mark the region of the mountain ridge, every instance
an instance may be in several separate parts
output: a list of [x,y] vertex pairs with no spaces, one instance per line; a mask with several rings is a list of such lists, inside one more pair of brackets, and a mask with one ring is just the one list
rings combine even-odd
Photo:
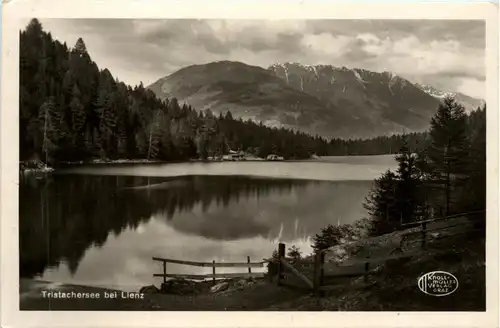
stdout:
[[287,70],[287,66],[295,66],[300,67],[305,70],[313,72],[317,76],[318,69],[329,68],[333,71],[344,72],[352,71],[361,83],[363,81],[359,74],[367,74],[372,76],[377,75],[387,76],[392,83],[397,83],[398,81],[404,84],[408,83],[412,84],[431,96],[440,100],[447,96],[453,97],[465,107],[466,111],[470,112],[478,107],[482,107],[486,102],[482,99],[476,98],[466,94],[459,92],[445,91],[427,84],[417,83],[419,82],[413,82],[406,78],[389,71],[381,71],[381,72],[369,70],[361,68],[351,68],[344,66],[337,66],[329,64],[320,64],[316,65],[302,64],[298,62],[289,62],[279,63],[279,62],[269,66],[267,70],[274,71],[279,68]]
[[383,74],[406,80],[425,91],[425,92],[438,98],[443,98],[447,95],[454,96],[462,96],[474,99],[478,101],[484,102],[484,99],[482,99],[465,94],[461,92],[445,91],[428,84],[413,82],[408,79],[390,71],[375,71],[362,68],[352,68],[345,66],[337,66],[330,64],[318,64],[314,65],[306,64],[302,64],[298,62],[292,61],[287,62],[282,63],[278,62],[271,65],[266,69],[270,70],[274,68],[285,65],[295,65],[300,66],[306,69],[317,72],[317,68],[321,68],[328,67],[334,70],[341,71],[350,71],[361,72],[375,74]]
[[233,61],[224,60],[210,63],[186,66],[177,71],[154,82],[148,88],[162,99],[174,97],[200,110],[210,109],[216,113],[232,112],[235,117],[259,121],[268,126],[275,127],[284,127],[326,137],[362,138],[406,132],[420,132],[428,128],[430,118],[434,113],[441,100],[423,87],[391,72],[375,72],[359,68],[338,67],[331,65],[303,65],[296,62],[276,63],[266,68]]

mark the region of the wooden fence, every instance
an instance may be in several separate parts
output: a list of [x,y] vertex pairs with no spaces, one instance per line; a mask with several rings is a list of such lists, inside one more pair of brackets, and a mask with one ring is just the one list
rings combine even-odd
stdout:
[[335,265],[332,263],[325,264],[325,251],[316,252],[312,258],[304,259],[295,259],[285,257],[285,250],[286,246],[283,242],[278,245],[278,259],[273,259],[269,260],[269,266],[275,266],[276,273],[275,278],[277,284],[296,288],[301,288],[313,291],[319,294],[323,291],[329,290],[336,287],[331,285],[338,285],[339,279],[363,276],[367,277],[370,267],[369,262],[346,266]]
[[[199,262],[179,260],[165,258],[153,257],[152,260],[162,262],[163,268],[163,273],[153,274],[154,277],[163,277],[163,281],[166,282],[167,277],[199,280],[212,279],[214,284],[217,278],[235,278],[264,277],[264,272],[253,272],[252,274],[251,268],[263,268],[265,262],[251,262],[249,256],[247,256],[247,262],[224,262],[216,263],[215,260],[211,262]],[[212,267],[212,273],[208,274],[171,274],[167,273],[167,263],[178,264],[190,266],[205,267]],[[216,268],[230,268],[248,268],[248,272],[234,273],[216,273]]]
[[[427,244],[430,240],[442,239],[473,232],[481,230],[481,229],[474,228],[474,222],[467,219],[467,216],[470,216],[485,213],[485,210],[463,213],[462,213],[436,218],[402,224],[401,225],[402,228],[413,227],[420,227],[420,229],[416,231],[407,232],[402,235],[400,249],[402,250],[404,246],[413,243],[420,243],[422,248],[426,248]],[[461,222],[457,222],[450,224],[446,224],[446,220],[463,217],[465,220]],[[447,230],[451,228],[458,228],[459,231],[438,235],[444,230]],[[430,227],[427,226],[434,224],[438,224],[445,223],[440,226]],[[435,232],[438,236],[430,238],[428,237]]]
[[[350,279],[356,277],[364,277],[364,281],[368,282],[368,276],[373,268],[392,259],[399,259],[406,256],[399,254],[390,254],[386,256],[373,259],[362,259],[349,265],[338,265],[332,262],[325,263],[325,254],[330,250],[328,249],[317,252],[311,257],[304,259],[296,259],[285,256],[285,243],[278,243],[278,258],[271,259],[260,262],[251,262],[249,255],[246,262],[199,262],[153,257],[154,261],[163,262],[163,273],[152,275],[156,277],[163,277],[164,283],[168,277],[192,279],[199,280],[212,279],[214,283],[218,278],[246,278],[251,277],[260,278],[265,276],[265,272],[256,272],[252,273],[251,268],[263,268],[267,262],[268,268],[268,276],[275,279],[277,284],[287,286],[307,289],[319,294],[325,291],[333,289],[340,285],[341,279]],[[484,213],[484,210],[443,217],[403,224],[401,228],[421,226],[419,230],[403,233],[399,249],[402,251],[404,244],[420,242],[423,249],[430,240],[429,235],[442,230],[461,226],[475,224],[464,217]],[[212,268],[212,274],[167,274],[167,263]],[[432,236],[432,240],[459,235],[479,230],[468,227],[458,231],[458,233],[448,233],[438,236]],[[216,268],[248,268],[248,272],[236,273],[216,273]],[[433,223],[445,221],[451,218],[458,218],[463,216],[465,221],[437,226]],[[429,228],[432,223],[436,226]],[[417,237],[412,239],[412,235]]]
[[[342,279],[348,279],[358,277],[364,277],[363,281],[368,283],[368,277],[371,272],[378,264],[382,264],[390,260],[405,258],[405,254],[395,254],[391,253],[386,256],[372,259],[362,259],[349,265],[338,265],[332,262],[325,263],[325,254],[329,251],[328,249],[317,252],[311,257],[304,259],[295,259],[285,257],[285,244],[281,242],[278,246],[278,258],[268,260],[271,269],[270,272],[275,275],[277,284],[299,288],[304,288],[320,294],[324,291],[334,289],[341,284]],[[420,242],[422,249],[426,247],[429,240],[429,234],[451,228],[456,227],[464,227],[457,232],[453,233],[447,233],[437,237],[432,237],[432,240],[460,235],[478,230],[467,226],[473,225],[473,222],[465,218],[466,215],[484,213],[484,211],[477,211],[475,212],[465,213],[439,218],[405,224],[401,227],[410,226],[416,227],[421,226],[420,230],[409,232],[402,234],[402,239],[400,247],[401,252],[403,248],[403,243],[408,243],[411,236],[417,236],[417,238],[410,242]],[[462,222],[457,222],[450,224],[445,224],[441,226],[428,228],[428,224],[453,218],[463,217],[466,219]],[[407,258],[413,255],[408,253]],[[271,268],[273,265],[275,269]]]

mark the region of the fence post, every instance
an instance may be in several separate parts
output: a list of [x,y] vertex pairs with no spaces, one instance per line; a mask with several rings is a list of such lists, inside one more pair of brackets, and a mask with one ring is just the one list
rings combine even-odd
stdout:
[[320,250],[322,251],[319,251],[319,285],[322,286],[324,285],[325,269],[325,254],[324,250]]
[[423,223],[422,224],[422,249],[425,249],[426,245],[426,227],[427,223],[425,222]]
[[[247,263],[250,264],[250,256],[247,256]],[[248,273],[251,273],[251,268],[249,264],[248,269]]]
[[317,271],[317,275],[315,278],[317,282],[318,289],[316,294],[320,297],[324,297],[325,293],[321,288],[324,284],[324,270],[325,254],[324,250],[319,250],[316,256],[317,261],[315,257],[315,268],[316,266],[316,260],[317,262]]
[[320,282],[320,276],[319,278],[320,272],[320,266],[321,256],[319,252],[316,252],[314,256],[314,260],[313,287],[314,292],[317,296],[319,294]]
[[213,265],[212,269],[214,270],[212,270],[213,276],[213,283],[214,285],[216,281],[215,274],[216,274],[215,269],[215,260],[213,260]]
[[278,248],[278,260],[279,258],[278,266],[278,270],[277,285],[280,285],[281,278],[284,271],[284,268],[281,262],[283,259],[284,261],[285,253],[285,244],[283,243],[279,243]]
[[163,282],[166,283],[166,277],[167,279],[166,274],[166,261],[163,261]]

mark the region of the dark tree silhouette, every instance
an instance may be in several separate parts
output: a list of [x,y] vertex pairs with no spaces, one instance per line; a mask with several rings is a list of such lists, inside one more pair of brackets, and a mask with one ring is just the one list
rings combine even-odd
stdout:
[[[398,168],[396,172],[388,171],[375,180],[375,184],[364,205],[368,211],[372,225],[372,235],[388,233],[401,228],[401,224],[427,218],[432,215],[433,210],[437,210],[439,214],[445,215],[453,211],[467,212],[486,209],[486,121],[485,108],[472,112],[468,117],[462,107],[453,99],[448,97],[443,100],[431,122],[430,132],[417,149],[413,150],[405,139],[397,158]],[[484,222],[485,215],[479,215],[478,223]]]
[[467,116],[463,107],[450,97],[446,97],[438,108],[437,112],[431,120],[430,136],[431,144],[427,151],[428,159],[428,176],[431,177],[437,188],[442,190],[444,199],[444,214],[450,214],[451,206],[453,201],[451,198],[453,188],[459,185],[468,174],[469,146],[469,142],[467,134]]

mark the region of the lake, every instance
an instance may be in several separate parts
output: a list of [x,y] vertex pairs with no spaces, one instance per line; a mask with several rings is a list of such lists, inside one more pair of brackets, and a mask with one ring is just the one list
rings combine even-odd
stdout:
[[[254,262],[269,257],[279,242],[298,246],[305,255],[311,252],[311,237],[327,224],[351,223],[367,215],[362,204],[372,185],[372,180],[388,169],[394,169],[396,165],[393,156],[326,157],[318,161],[286,162],[234,162],[108,165],[79,166],[61,170],[45,179],[23,177],[20,181],[20,276],[58,282],[100,286],[133,291],[142,286],[161,282],[161,278],[153,278],[152,273],[161,273],[161,263],[152,261],[153,256],[196,261],[245,262],[248,255]],[[212,269],[168,264],[168,273],[209,273]],[[236,272],[234,268],[218,268],[217,272]]]

